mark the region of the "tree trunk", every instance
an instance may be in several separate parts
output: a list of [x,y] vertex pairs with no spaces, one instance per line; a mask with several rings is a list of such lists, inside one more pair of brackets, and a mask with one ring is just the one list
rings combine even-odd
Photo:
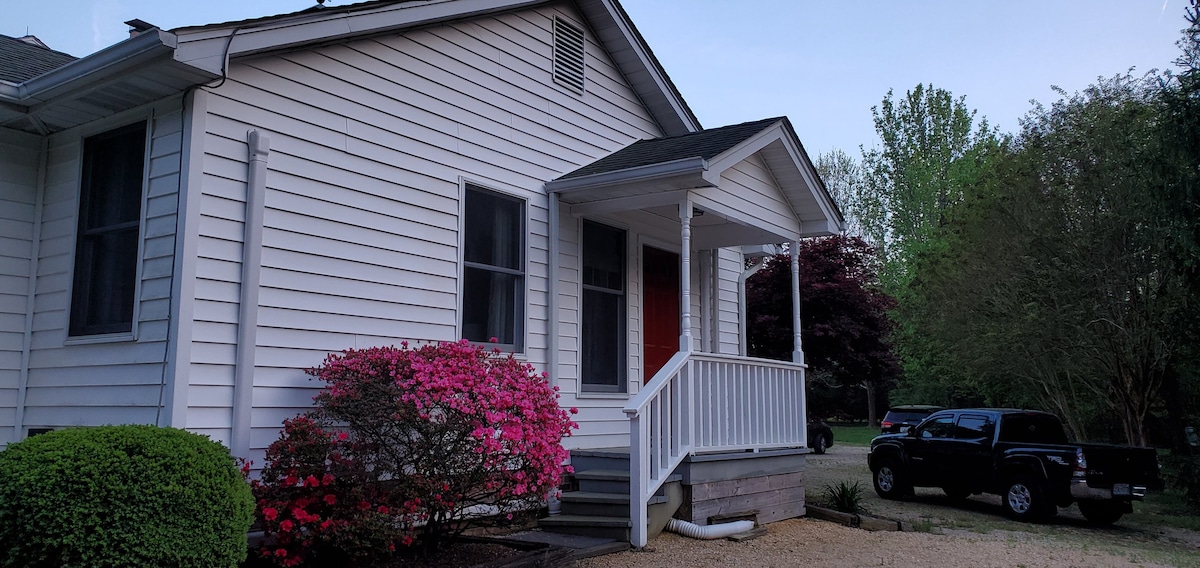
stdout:
[[874,428],[879,426],[877,403],[876,397],[877,395],[877,389],[874,382],[869,380],[865,382],[866,392],[868,421],[868,425]]

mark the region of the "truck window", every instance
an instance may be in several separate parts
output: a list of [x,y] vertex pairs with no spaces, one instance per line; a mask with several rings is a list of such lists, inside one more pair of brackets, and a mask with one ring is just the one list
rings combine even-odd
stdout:
[[959,418],[955,432],[955,437],[959,439],[976,440],[987,438],[991,438],[994,432],[994,424],[988,416],[978,415],[963,415]]
[[954,419],[953,415],[945,415],[943,416],[935,416],[924,423],[918,433],[918,437],[927,439],[936,438],[954,438]]
[[1002,417],[1000,436],[1000,441],[1022,443],[1066,444],[1068,441],[1060,421],[1054,415],[1032,414],[1009,414]]

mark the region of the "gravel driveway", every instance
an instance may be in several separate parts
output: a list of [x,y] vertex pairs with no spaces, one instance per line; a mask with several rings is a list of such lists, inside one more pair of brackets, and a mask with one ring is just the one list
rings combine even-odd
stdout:
[[653,540],[644,551],[632,551],[579,561],[580,568],[733,566],[739,568],[768,567],[832,567],[888,566],[917,567],[1149,567],[1172,566],[1200,567],[1200,536],[1194,532],[1143,526],[1123,521],[1113,528],[1088,528],[1074,508],[1063,510],[1054,521],[1040,526],[1011,522],[1001,515],[998,498],[978,496],[961,505],[953,505],[936,489],[918,489],[916,499],[901,502],[883,501],[873,493],[866,464],[866,447],[835,446],[824,456],[809,456],[807,485],[809,502],[818,502],[826,484],[860,481],[865,491],[864,505],[871,514],[904,521],[922,532],[870,532],[806,518],[787,520],[767,525],[767,535],[744,542],[694,540],[666,533]]

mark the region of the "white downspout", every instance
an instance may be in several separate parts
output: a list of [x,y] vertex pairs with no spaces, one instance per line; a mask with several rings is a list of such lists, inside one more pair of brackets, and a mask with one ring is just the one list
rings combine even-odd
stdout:
[[560,300],[559,296],[560,282],[560,207],[558,194],[551,191],[548,195],[548,263],[548,319],[547,323],[548,343],[547,370],[549,383],[551,387],[557,386],[559,378],[559,346],[560,316],[559,312]]
[[265,185],[270,141],[267,135],[257,130],[250,130],[248,134],[248,169],[243,249],[236,358],[232,427],[230,449],[234,456],[249,458],[257,333],[257,320],[259,300],[264,210]]
[[749,278],[764,268],[768,257],[776,253],[768,253],[766,247],[753,247],[757,250],[747,255],[743,249],[743,258],[755,258],[759,261],[752,266],[743,270],[739,277],[738,284],[739,332],[739,355],[748,357],[748,326],[746,284]]
[[33,225],[32,230],[31,253],[26,299],[27,301],[23,335],[13,433],[8,443],[21,441],[24,428],[24,414],[27,398],[32,348],[32,338],[35,310],[35,302],[37,278],[40,256],[40,245],[48,163],[48,135],[42,135],[40,142]]

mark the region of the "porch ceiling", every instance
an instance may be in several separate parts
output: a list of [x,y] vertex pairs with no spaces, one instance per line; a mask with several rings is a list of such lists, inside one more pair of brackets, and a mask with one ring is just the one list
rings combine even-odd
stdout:
[[[779,243],[805,237],[839,233],[843,220],[786,118],[777,118],[676,136],[636,142],[609,156],[545,184],[548,191],[557,193],[562,202],[570,204],[574,214],[583,216],[640,209],[678,223],[678,207],[685,203],[693,206],[693,246],[703,249],[731,246]],[[752,169],[766,169],[766,179],[754,179],[736,171],[744,165]]]

